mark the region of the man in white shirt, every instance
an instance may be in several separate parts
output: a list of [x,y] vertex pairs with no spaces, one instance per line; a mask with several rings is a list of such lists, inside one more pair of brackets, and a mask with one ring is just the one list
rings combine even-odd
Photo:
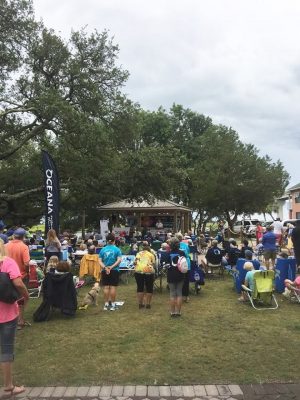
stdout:
[[281,218],[276,218],[276,220],[270,225],[274,227],[274,233],[276,237],[276,242],[280,245],[281,245],[283,230],[283,224],[280,219]]

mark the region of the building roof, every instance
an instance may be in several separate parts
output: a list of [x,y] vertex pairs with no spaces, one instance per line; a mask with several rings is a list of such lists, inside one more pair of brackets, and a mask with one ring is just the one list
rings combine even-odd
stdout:
[[176,211],[174,210],[191,212],[192,210],[189,208],[178,204],[169,200],[155,200],[151,203],[146,201],[140,202],[136,202],[122,201],[123,200],[111,203],[99,207],[99,210],[114,211],[149,211],[149,209],[156,211],[160,210],[169,211]]
[[296,190],[300,190],[300,183],[297,184],[293,186],[286,190],[288,191],[288,192]]

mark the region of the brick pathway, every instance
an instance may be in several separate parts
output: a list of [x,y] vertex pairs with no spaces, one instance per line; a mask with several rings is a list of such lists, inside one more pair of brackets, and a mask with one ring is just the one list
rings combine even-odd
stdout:
[[[222,400],[300,400],[300,384],[263,384],[261,385],[201,385],[179,386],[107,386],[63,387],[39,387],[27,388],[26,392],[14,397],[17,399],[36,400],[63,400],[67,399],[86,400]],[[1,398],[8,398],[1,392],[0,394]]]

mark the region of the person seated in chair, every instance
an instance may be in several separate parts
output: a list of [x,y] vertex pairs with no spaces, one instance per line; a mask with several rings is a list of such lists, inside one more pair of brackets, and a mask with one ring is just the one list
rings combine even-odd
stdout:
[[46,273],[42,286],[43,297],[43,301],[35,312],[34,315],[34,320],[39,322],[49,320],[51,307],[60,309],[63,314],[70,316],[74,316],[77,309],[77,295],[73,279],[73,275],[70,271],[70,264],[65,261],[60,261],[54,273],[50,272]]
[[100,282],[100,274],[101,270],[99,256],[96,252],[96,247],[92,244],[88,249],[88,254],[85,254],[81,260],[80,264],[79,277],[80,279],[85,278],[85,276],[93,278],[96,282]]
[[252,251],[248,250],[246,250],[245,253],[244,259],[245,257],[246,261],[248,261],[252,262],[253,265],[255,270],[259,270],[261,266],[260,267],[260,263],[259,260],[255,259],[253,259],[253,255]]
[[240,250],[241,252],[240,256],[241,258],[245,258],[245,251],[248,250],[252,252],[253,252],[252,246],[251,248],[249,245],[249,243],[247,239],[244,239],[241,246]]
[[283,294],[286,298],[291,298],[293,290],[296,290],[299,294],[300,295],[300,276],[297,276],[295,280],[293,281],[286,279],[284,281],[285,286],[285,290]]
[[139,248],[138,247],[137,238],[134,237],[133,239],[132,237],[132,241],[130,246],[130,250],[129,254],[135,256],[138,252]]
[[67,261],[59,261],[57,265],[55,270],[54,271],[55,274],[62,274],[70,272],[71,268],[71,266],[69,262]]
[[54,272],[56,268],[59,261],[59,258],[56,256],[51,256],[49,260],[47,265],[46,272]]
[[229,265],[231,265],[231,267],[235,267],[237,262],[238,258],[240,258],[241,252],[238,248],[235,240],[231,240],[230,246],[227,253],[226,257]]
[[[252,262],[248,261],[244,264],[243,268],[248,271],[247,272],[245,278],[244,285],[253,291],[254,287],[254,274],[255,270]],[[238,298],[239,301],[247,301],[247,296],[245,290],[241,289],[243,290],[242,293],[241,297]]]
[[222,249],[218,247],[218,241],[216,240],[212,240],[212,245],[208,249],[206,253],[205,259],[202,259],[201,262],[206,272],[208,272],[209,268],[209,266],[213,266],[222,265],[223,250]]

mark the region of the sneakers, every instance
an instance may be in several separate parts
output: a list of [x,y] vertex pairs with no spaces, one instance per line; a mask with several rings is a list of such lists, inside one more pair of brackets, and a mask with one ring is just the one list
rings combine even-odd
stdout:
[[146,307],[146,309],[151,309],[151,305],[149,304],[147,304]]
[[115,303],[111,303],[113,304],[110,306],[110,311],[114,311],[119,309],[119,308]]
[[170,314],[171,318],[174,318],[181,317],[181,313],[172,313]]
[[141,309],[145,307],[145,305],[143,304],[139,304],[139,309]]
[[117,310],[119,307],[114,303],[105,303],[104,307],[103,308],[104,311],[109,311],[107,310],[113,311]]

